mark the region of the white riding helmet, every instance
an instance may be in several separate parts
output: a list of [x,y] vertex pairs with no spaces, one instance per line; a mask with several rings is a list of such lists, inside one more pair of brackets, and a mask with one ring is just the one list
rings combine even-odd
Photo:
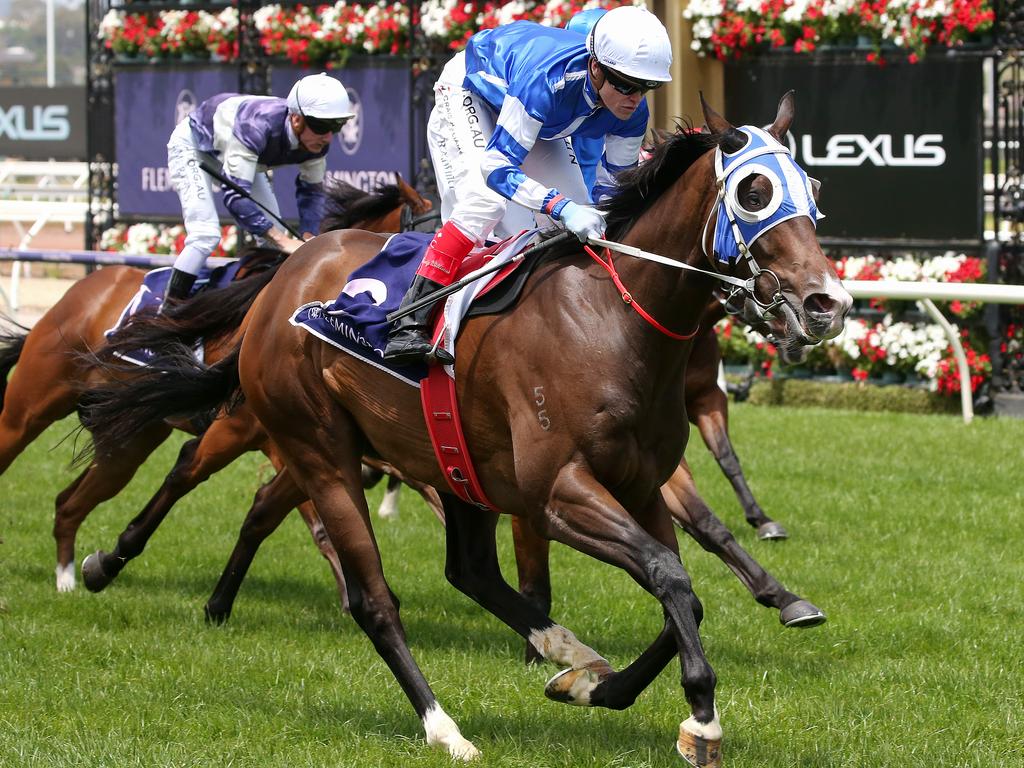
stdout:
[[622,6],[609,11],[594,24],[587,41],[587,50],[601,65],[654,88],[658,84],[671,81],[672,50],[667,30],[656,16],[643,8],[631,6]]
[[323,72],[318,74],[305,76],[295,83],[288,95],[287,102],[289,111],[310,118],[333,121],[350,119],[355,117],[346,88],[339,80]]

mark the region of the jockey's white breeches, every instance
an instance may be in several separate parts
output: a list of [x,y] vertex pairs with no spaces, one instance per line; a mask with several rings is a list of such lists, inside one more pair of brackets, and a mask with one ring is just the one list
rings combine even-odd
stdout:
[[[484,152],[495,127],[496,115],[489,105],[474,93],[462,87],[465,76],[465,53],[458,53],[445,67],[434,88],[435,104],[429,118],[427,137],[440,197],[442,222],[452,221],[469,236],[481,242],[494,233],[494,238],[503,238],[550,221],[547,217],[512,202],[488,187],[481,169]],[[568,139],[537,140],[522,166],[522,172],[542,184],[558,189],[563,195],[581,204],[590,203],[589,193]]]
[[[214,201],[212,180],[200,167],[200,154],[195,145],[189,122],[186,118],[179,123],[172,133],[167,146],[168,154],[168,168],[172,186],[178,195],[182,208],[186,236],[183,249],[174,262],[174,268],[197,276],[210,255],[217,247],[221,238],[220,219]],[[277,201],[266,173],[256,173],[252,186],[252,197],[259,203],[279,215]]]

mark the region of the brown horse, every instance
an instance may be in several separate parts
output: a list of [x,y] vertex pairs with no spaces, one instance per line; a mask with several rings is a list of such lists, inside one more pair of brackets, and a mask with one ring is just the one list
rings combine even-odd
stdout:
[[[721,729],[714,703],[715,678],[697,634],[703,611],[679,557],[670,511],[660,488],[678,469],[687,438],[683,381],[692,344],[659,333],[626,302],[605,271],[575,246],[540,264],[511,313],[468,321],[457,343],[456,378],[464,431],[482,484],[496,508],[521,518],[537,533],[622,568],[658,599],[666,615],[662,632],[636,661],[620,672],[505,583],[498,567],[494,537],[497,514],[444,495],[448,580],[529,640],[549,660],[569,666],[545,688],[551,698],[587,706],[628,707],[676,654],[691,715],[681,723],[677,748],[694,765],[718,765]],[[433,456],[416,390],[280,320],[280,309],[323,297],[381,248],[381,237],[349,230],[319,238],[300,248],[259,296],[247,318],[240,352],[205,370],[183,360],[196,412],[222,401],[236,383],[281,454],[294,483],[314,502],[346,573],[352,614],[397,678],[423,723],[428,743],[442,746],[454,757],[467,760],[479,753],[442,709],[408,649],[396,601],[385,580],[360,481],[360,457],[369,449],[419,481],[444,489],[446,481]],[[705,105],[709,136],[681,134],[659,147],[650,162],[621,177],[618,193],[607,207],[610,239],[724,273],[749,275],[752,296],[772,308],[768,318],[783,360],[793,359],[808,344],[838,334],[852,302],[817,243],[812,223],[805,217],[789,218],[760,236],[743,259],[724,267],[708,257],[710,239],[703,226],[722,203],[714,165],[718,153],[739,154],[749,138]],[[619,260],[619,275],[632,297],[666,328],[694,333],[711,293],[710,273],[673,272],[647,260]],[[753,215],[774,199],[770,180],[754,172],[739,183],[737,200]],[[777,140],[787,133],[793,114],[792,96],[787,94],[769,131]],[[172,398],[148,414],[135,413],[139,423],[185,412]],[[549,421],[537,417],[537,388],[544,390]]]
[[[84,354],[106,344],[104,332],[115,325],[124,308],[138,290],[146,272],[130,267],[106,267],[81,279],[28,331],[7,331],[0,342],[0,475],[47,426],[77,410],[81,389],[106,378],[103,372],[82,364]],[[58,591],[69,591],[75,587],[74,549],[76,533],[84,519],[96,506],[120,492],[152,451],[167,438],[173,428],[167,424],[153,424],[133,435],[114,450],[95,457],[74,482],[57,496],[54,530],[57,548],[56,582]],[[134,347],[159,347],[168,336],[188,343],[206,337],[205,359],[218,360],[224,344],[217,336],[236,329],[254,297],[275,272],[275,265],[265,269],[259,267],[226,289],[201,293],[179,308],[166,312],[157,333]],[[399,227],[404,210],[418,216],[430,210],[431,204],[400,179],[398,184],[369,195],[346,185],[330,186],[324,227]],[[305,503],[299,508],[341,584],[335,557],[312,506]],[[281,252],[258,249],[251,253],[265,260],[282,256]],[[195,433],[195,423],[181,422],[175,425]],[[278,470],[282,466],[276,456],[270,456]],[[8,382],[7,373],[18,363]]]

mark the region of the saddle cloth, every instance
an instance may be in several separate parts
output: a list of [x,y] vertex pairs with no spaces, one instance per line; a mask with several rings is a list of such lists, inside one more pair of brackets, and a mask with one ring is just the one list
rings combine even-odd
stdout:
[[[171,267],[164,267],[147,272],[138,290],[123,310],[114,326],[104,332],[105,338],[110,338],[134,315],[145,313],[155,314],[163,302],[172,269]],[[213,269],[203,269],[197,278],[190,292],[190,297],[205,288],[223,288],[234,280],[242,264],[242,260],[237,260]],[[119,355],[121,359],[142,366],[148,365],[154,357],[153,351],[141,349],[133,352]],[[197,357],[202,361],[202,345],[197,349]]]
[[[337,299],[327,302],[316,301],[301,305],[288,320],[324,341],[382,370],[416,388],[427,374],[427,365],[394,366],[383,359],[390,324],[386,315],[398,309],[433,235],[426,233],[409,232],[392,236],[378,255],[352,273]],[[518,261],[467,286],[448,298],[438,321],[443,324],[445,349],[453,349],[460,325],[475,299],[491,292],[524,262]],[[538,230],[530,230],[496,245],[472,252],[464,261],[456,276],[456,280],[484,265],[508,262],[525,248]],[[501,305],[512,303],[506,299]]]

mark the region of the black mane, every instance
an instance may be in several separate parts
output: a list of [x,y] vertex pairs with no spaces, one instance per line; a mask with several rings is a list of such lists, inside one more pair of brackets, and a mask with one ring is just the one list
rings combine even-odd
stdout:
[[647,209],[700,157],[709,150],[718,146],[718,139],[710,133],[695,132],[688,126],[679,126],[678,131],[654,146],[650,158],[633,169],[620,173],[617,177],[617,190],[612,198],[603,203],[600,207],[606,212],[607,238],[613,240],[620,238]]
[[345,182],[335,181],[326,186],[326,198],[325,212],[320,229],[320,233],[350,228],[356,223],[376,219],[389,213],[401,205],[402,199],[398,185],[387,185],[379,187],[375,192],[368,193]]

